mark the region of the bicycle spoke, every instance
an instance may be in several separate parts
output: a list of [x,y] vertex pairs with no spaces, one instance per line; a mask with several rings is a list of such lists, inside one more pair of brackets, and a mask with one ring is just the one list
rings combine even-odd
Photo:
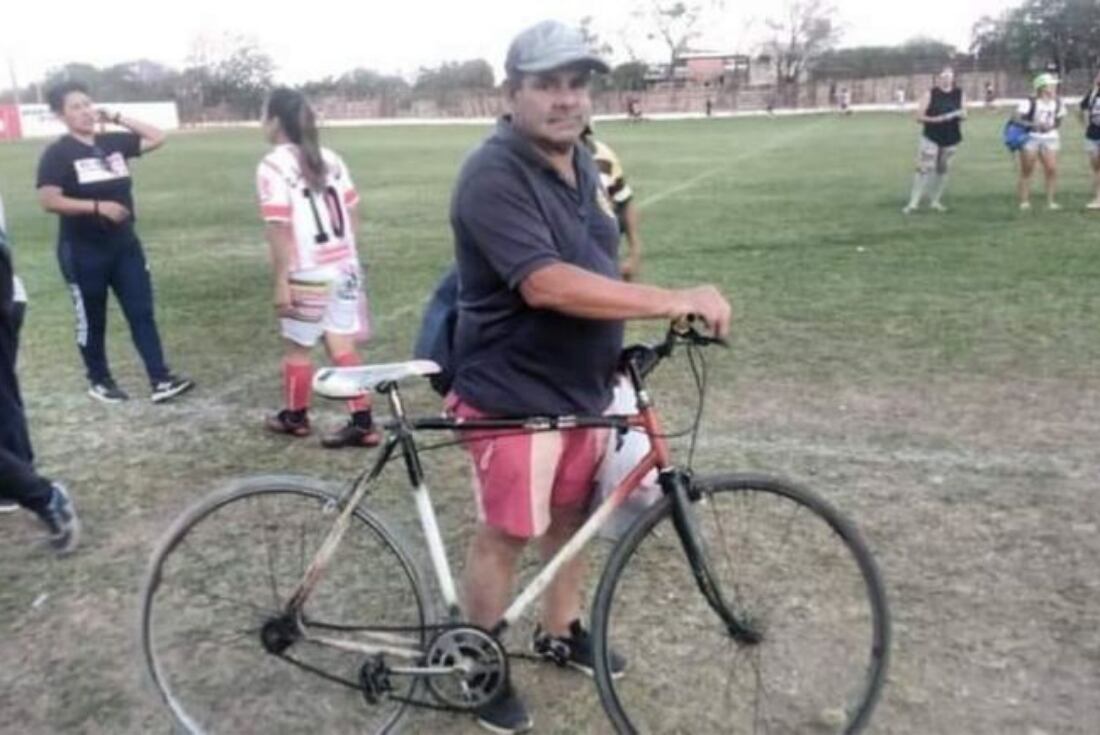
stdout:
[[257,504],[261,509],[260,513],[262,517],[261,522],[261,531],[264,538],[264,544],[267,562],[270,583],[274,607],[277,609],[281,607],[280,597],[278,591],[278,586],[275,573],[275,567],[272,555],[271,545],[267,542],[268,536],[268,524],[265,506],[261,503]]
[[[237,600],[212,593],[204,585],[198,589],[191,587],[189,589],[214,601],[224,602],[237,607],[248,608],[265,616],[270,614],[270,610],[247,600]],[[180,548],[203,564],[206,571],[202,578],[217,579],[218,574],[215,568],[202,553],[188,545],[182,545]]]
[[[261,636],[265,624],[278,618],[282,604],[280,591],[302,579],[319,529],[330,527],[334,519],[322,510],[333,496],[293,477],[284,483],[265,478],[205,499],[178,524],[176,534],[158,547],[152,573],[159,584],[147,582],[142,629],[145,653],[163,697],[205,732],[387,732],[409,705],[399,699],[414,695],[417,678],[394,682],[396,696],[366,708],[356,690],[335,683],[328,676],[355,681],[363,656],[325,645],[295,645],[296,631],[286,631],[298,666],[269,653]],[[369,628],[408,626],[409,648],[424,644],[425,607],[411,559],[386,527],[365,509],[353,514],[342,552],[335,555],[309,606],[316,619],[368,631],[355,637],[370,637]],[[254,603],[271,599],[275,606]]]
[[[707,509],[697,505],[697,529],[710,571],[734,612],[763,637],[755,643],[736,643],[701,593],[682,554],[671,554],[678,561],[670,567],[668,551],[658,540],[671,527],[670,510],[651,525],[636,525],[613,550],[596,598],[593,632],[601,647],[614,646],[631,659],[631,676],[613,681],[602,668],[597,671],[601,697],[617,730],[641,732],[748,733],[787,735],[822,729],[822,717],[845,693],[852,723],[863,724],[882,684],[885,626],[875,626],[886,614],[877,577],[868,574],[869,558],[857,535],[835,520],[829,507],[799,488],[769,478],[740,476],[708,484]],[[658,638],[641,634],[650,630],[669,631]],[[648,683],[657,680],[667,683],[658,692]]]

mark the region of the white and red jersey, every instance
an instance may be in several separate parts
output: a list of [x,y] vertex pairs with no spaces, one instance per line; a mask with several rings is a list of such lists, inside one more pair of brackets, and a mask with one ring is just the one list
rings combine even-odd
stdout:
[[287,223],[292,227],[294,243],[290,266],[293,272],[358,261],[352,220],[350,212],[358,203],[359,197],[346,166],[340,157],[328,149],[321,148],[327,171],[323,188],[313,189],[303,176],[296,146],[286,144],[277,146],[263,158],[257,169],[257,185],[261,214],[265,222]]

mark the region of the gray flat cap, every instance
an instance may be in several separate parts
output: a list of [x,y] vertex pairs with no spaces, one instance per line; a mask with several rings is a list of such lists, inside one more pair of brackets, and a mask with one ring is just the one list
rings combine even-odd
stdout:
[[546,72],[574,65],[582,65],[602,73],[608,72],[610,68],[589,46],[580,30],[553,20],[545,20],[519,33],[512,42],[507,53],[505,68],[509,76]]

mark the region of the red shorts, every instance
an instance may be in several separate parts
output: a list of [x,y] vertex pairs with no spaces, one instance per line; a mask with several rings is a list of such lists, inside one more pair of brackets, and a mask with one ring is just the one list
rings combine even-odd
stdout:
[[[499,429],[460,432],[474,467],[474,487],[479,520],[494,528],[519,538],[531,538],[543,535],[550,524],[552,508],[586,508],[595,486],[595,479],[607,444],[608,430],[603,428],[554,431],[522,432],[516,429]],[[487,418],[485,414],[452,393],[446,400],[446,409],[457,418]]]

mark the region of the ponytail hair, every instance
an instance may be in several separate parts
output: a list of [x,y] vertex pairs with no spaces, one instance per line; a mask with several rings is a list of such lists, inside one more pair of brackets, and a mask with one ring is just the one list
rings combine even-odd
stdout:
[[265,109],[265,119],[277,119],[284,134],[298,148],[299,162],[303,175],[310,187],[314,189],[323,189],[327,173],[327,168],[321,152],[315,114],[304,96],[300,92],[284,87],[280,87],[273,90],[268,97]]

